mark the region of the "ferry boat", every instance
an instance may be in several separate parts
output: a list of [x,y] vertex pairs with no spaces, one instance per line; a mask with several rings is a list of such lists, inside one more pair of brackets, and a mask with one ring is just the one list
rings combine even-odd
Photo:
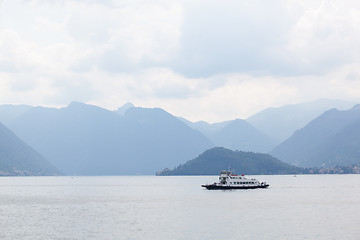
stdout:
[[241,176],[232,174],[232,172],[230,171],[221,171],[219,178],[219,182],[217,183],[202,185],[200,186],[204,187],[209,190],[233,189],[251,189],[262,188],[266,188],[270,185],[265,182],[259,182],[258,180],[254,179],[249,179],[242,175]]

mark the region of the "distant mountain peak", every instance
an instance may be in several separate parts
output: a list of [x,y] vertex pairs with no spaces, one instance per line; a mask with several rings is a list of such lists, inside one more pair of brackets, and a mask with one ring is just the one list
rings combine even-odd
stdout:
[[245,124],[249,125],[249,124],[246,120],[237,118],[233,120],[230,124],[235,124],[233,123],[240,124]]
[[134,104],[130,103],[132,102],[128,102],[126,103],[122,106],[123,108],[126,107],[126,108],[135,107]]
[[117,109],[116,112],[121,115],[124,115],[127,110],[131,108],[132,108],[136,107],[130,102],[127,102],[127,103]]
[[353,110],[360,110],[360,104],[357,104],[355,105],[350,109]]
[[337,109],[341,111],[347,110],[353,106],[356,102],[345,101],[329,99],[320,99],[315,101],[297,104],[292,104],[274,108],[268,108],[246,119],[250,124],[276,139],[280,143],[289,137],[297,130],[302,128],[312,120],[319,116],[323,113],[327,111],[336,113]]
[[80,102],[76,101],[72,101],[66,108],[75,108],[87,106],[87,104]]

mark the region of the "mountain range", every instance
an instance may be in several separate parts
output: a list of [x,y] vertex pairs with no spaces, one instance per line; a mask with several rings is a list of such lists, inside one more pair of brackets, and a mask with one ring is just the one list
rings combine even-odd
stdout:
[[196,122],[194,123],[182,118],[179,118],[183,121],[190,127],[199,131],[203,134],[217,146],[224,147],[233,150],[251,151],[258,152],[268,152],[276,146],[276,141],[261,131],[257,129],[245,120],[239,119],[232,120],[218,123],[210,124],[204,121]]
[[216,146],[220,146],[234,150],[261,152],[268,152],[293,134],[297,130],[303,127],[309,122],[329,109],[335,108],[342,110],[351,108],[355,103],[347,101],[324,99],[314,101],[300,104],[293,104],[275,108],[268,108],[244,120],[240,119],[230,120],[211,124],[204,121],[195,122],[191,122],[185,119],[181,118],[187,125],[199,131],[209,138]]
[[[182,118],[174,116],[159,108],[140,108],[128,103],[114,111],[107,110],[96,106],[77,102],[73,102],[69,106],[61,108],[34,107],[25,105],[0,105],[0,120],[19,137],[63,173],[75,175],[108,175],[131,174],[151,174],[166,167],[174,167],[191,159],[208,149],[218,146],[228,148],[235,151],[268,152],[283,161],[300,166],[331,166],[335,164],[357,163],[359,158],[356,152],[358,148],[358,131],[359,125],[349,112],[356,112],[357,107],[347,111],[331,110],[321,115],[321,109],[327,109],[331,104],[344,107],[349,102],[321,100],[311,103],[292,105],[266,110],[245,120],[239,119],[210,124],[204,121],[192,122]],[[275,148],[282,133],[290,134],[290,130],[296,128],[297,132]],[[309,116],[317,114],[321,116],[310,122]],[[258,126],[266,126],[267,121],[269,126],[260,130]],[[330,118],[331,114],[338,116]],[[282,132],[281,123],[285,131]],[[335,160],[330,156],[336,156]]]
[[285,162],[299,166],[306,167],[317,167],[321,166],[325,167],[342,166],[358,163],[360,162],[360,105],[357,105],[349,110],[341,111],[334,109],[327,111],[312,121],[303,128],[297,131],[290,137],[269,153]]
[[337,100],[327,99],[320,99],[315,101],[298,104],[291,104],[275,108],[268,108],[246,119],[251,124],[255,127],[269,136],[276,141],[276,145],[290,137],[295,131],[302,128],[312,120],[328,110],[334,108],[341,110],[345,110],[350,108],[356,104],[355,102]]
[[53,164],[66,174],[83,175],[152,174],[164,166],[174,166],[215,145],[199,132],[192,129],[175,117],[161,109],[148,109],[131,107],[123,115],[96,106],[73,102],[67,107],[61,109],[38,107],[32,108],[7,125],[26,142],[40,152]]

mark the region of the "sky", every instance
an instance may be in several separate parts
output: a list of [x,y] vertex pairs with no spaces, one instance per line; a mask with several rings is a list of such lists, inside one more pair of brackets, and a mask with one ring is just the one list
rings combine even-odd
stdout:
[[140,107],[160,107],[174,115],[194,121],[204,120],[214,122],[248,117],[266,108],[312,101],[321,98],[339,99],[360,102],[360,0],[201,0],[47,0],[0,0],[0,104],[25,104],[37,106],[63,107],[75,100],[113,110],[129,102]]

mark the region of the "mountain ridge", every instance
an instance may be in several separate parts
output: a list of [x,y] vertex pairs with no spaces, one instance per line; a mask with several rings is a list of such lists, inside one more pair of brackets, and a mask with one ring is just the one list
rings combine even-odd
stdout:
[[[334,109],[327,111],[312,121],[303,128],[295,132],[290,138],[286,140],[269,153],[285,162],[299,166],[308,167],[317,167],[322,166],[329,167],[339,165],[348,165],[360,162],[358,161],[350,161],[351,158],[360,159],[360,154],[357,150],[360,146],[359,138],[360,134],[360,128],[358,127],[360,123],[360,109],[356,106],[353,108],[345,111],[341,111]],[[351,152],[344,150],[352,146],[353,146]],[[349,154],[340,154],[346,152]]]
[[319,99],[314,101],[297,104],[291,104],[278,107],[268,108],[249,117],[246,120],[258,129],[275,139],[276,139],[278,144],[290,137],[295,131],[302,128],[311,121],[326,111],[333,108],[341,110],[349,109],[356,103],[354,102],[345,101],[330,99]]
[[174,116],[161,109],[129,108],[124,115],[95,106],[77,102],[72,102],[69,106],[57,109],[38,107],[31,109],[11,123],[9,127],[28,143],[40,152],[56,166],[66,174],[79,175],[102,175],[145,174],[151,174],[165,164],[176,165],[185,159],[197,154],[213,145],[207,138],[197,131],[190,128]]
[[[23,105],[0,105],[0,119],[10,119],[6,125],[28,144],[39,152],[51,161],[62,170],[69,168],[73,169],[67,174],[81,174],[90,175],[98,171],[102,174],[131,174],[140,173],[151,174],[150,168],[155,171],[165,165],[175,166],[186,159],[190,159],[206,149],[216,146],[220,146],[242,151],[267,152],[273,148],[274,144],[273,139],[254,126],[246,120],[238,119],[212,124],[202,121],[193,123],[180,117],[175,117],[161,108],[146,108],[136,107],[132,104],[128,103],[112,111],[93,105],[77,102],[71,102],[68,106],[60,108],[38,107]],[[326,144],[332,145],[332,149],[329,153],[336,150],[344,156],[351,158],[345,151],[346,147],[354,152],[355,150],[347,146],[342,149],[336,148],[342,144],[334,141]],[[351,135],[351,129],[358,129],[356,124],[345,132]],[[344,133],[339,133],[338,138],[347,139]],[[87,162],[86,159],[94,159],[95,157],[100,161]],[[102,158],[109,158],[113,160],[110,164]],[[356,135],[352,135],[353,141],[357,141]],[[86,165],[88,172],[81,168]],[[331,130],[326,130],[325,133],[331,133]],[[312,139],[319,138],[319,134]],[[356,105],[353,110],[360,107]],[[288,162],[298,164],[293,161]]]

